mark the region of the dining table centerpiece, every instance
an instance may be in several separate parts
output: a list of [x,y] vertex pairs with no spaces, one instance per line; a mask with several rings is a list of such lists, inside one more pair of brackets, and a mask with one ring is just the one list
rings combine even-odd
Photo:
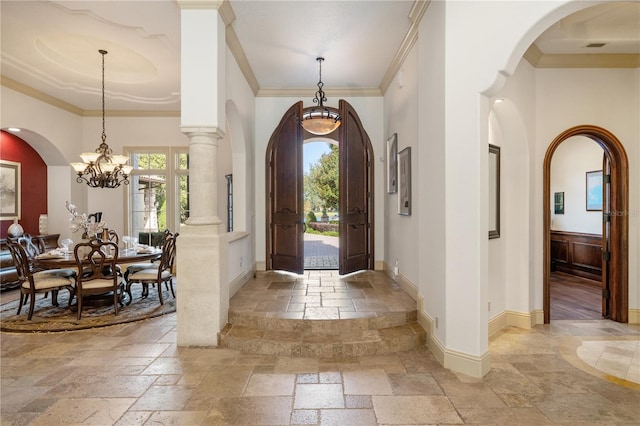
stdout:
[[72,232],[83,231],[82,238],[87,239],[102,235],[103,229],[106,229],[106,222],[96,220],[96,215],[88,215],[85,213],[79,213],[76,206],[68,201],[66,201],[66,207],[70,214],[70,228]]

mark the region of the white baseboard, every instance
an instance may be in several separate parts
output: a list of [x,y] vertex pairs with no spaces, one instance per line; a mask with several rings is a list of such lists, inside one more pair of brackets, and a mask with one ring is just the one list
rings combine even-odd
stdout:
[[630,324],[640,324],[640,309],[629,309],[628,319]]
[[535,310],[530,313],[526,313],[514,311],[505,311],[490,319],[488,332],[489,336],[492,336],[507,326],[513,326],[525,329],[529,329],[538,324],[544,324],[544,315],[542,310]]
[[237,291],[241,289],[244,284],[254,277],[255,271],[253,270],[248,270],[234,279],[234,281],[229,284],[229,298],[231,298]]
[[430,350],[436,359],[442,366],[455,372],[465,374],[475,378],[483,378],[490,370],[491,365],[490,358],[490,354],[487,350],[482,356],[475,356],[449,349],[447,349],[433,333],[428,333],[427,340],[427,344]]

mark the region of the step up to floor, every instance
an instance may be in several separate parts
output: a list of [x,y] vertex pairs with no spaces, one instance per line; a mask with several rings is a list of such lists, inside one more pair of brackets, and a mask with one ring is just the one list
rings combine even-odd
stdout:
[[386,354],[414,349],[426,344],[426,332],[417,321],[416,302],[391,279],[383,273],[370,271],[344,277],[338,275],[336,271],[307,271],[304,276],[291,276],[272,272],[259,275],[240,289],[231,299],[227,326],[218,335],[219,346],[238,350],[248,353],[277,356],[321,357],[326,358]]
[[[345,327],[346,330],[333,332],[309,331],[324,321],[320,320],[307,320],[305,325],[299,330],[293,331],[293,327],[286,327],[289,331],[273,329],[259,329],[229,323],[219,335],[219,345],[249,353],[278,356],[317,357],[341,357],[386,354],[414,349],[425,344],[426,340],[426,331],[416,322],[384,328],[359,330],[353,325]],[[352,320],[341,320],[341,322],[349,322]]]

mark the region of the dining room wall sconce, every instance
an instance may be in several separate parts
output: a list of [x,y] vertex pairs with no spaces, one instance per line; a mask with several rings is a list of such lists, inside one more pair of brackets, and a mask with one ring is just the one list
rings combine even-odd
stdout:
[[319,64],[319,80],[317,84],[318,89],[313,100],[316,106],[304,108],[301,125],[306,130],[310,133],[316,135],[326,135],[337,129],[341,123],[341,116],[335,108],[323,106],[327,99],[323,90],[324,83],[322,81],[322,67],[323,57],[316,58]]
[[99,52],[102,56],[102,128],[101,143],[95,152],[86,152],[79,155],[83,162],[75,162],[71,164],[78,176],[75,180],[79,183],[86,183],[89,187],[98,188],[116,188],[123,184],[129,184],[128,177],[133,167],[126,164],[130,157],[123,155],[114,155],[111,149],[106,142],[105,119],[105,56],[108,52],[100,48]]

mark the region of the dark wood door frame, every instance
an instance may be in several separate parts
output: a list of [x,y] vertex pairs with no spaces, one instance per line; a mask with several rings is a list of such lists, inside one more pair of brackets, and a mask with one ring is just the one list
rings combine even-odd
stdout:
[[[266,198],[266,257],[265,270],[282,270],[302,274],[304,265],[303,202],[303,154],[304,133],[300,124],[303,109],[301,100],[289,108],[272,134],[266,152],[265,176]],[[344,100],[339,100],[339,111],[344,120],[337,131],[325,136],[337,141],[340,151],[340,218],[339,272],[344,274],[360,270],[375,269],[373,239],[373,187],[374,183],[373,164],[373,150],[368,136],[354,108]]]
[[555,138],[548,148],[544,158],[543,195],[543,281],[543,295],[544,323],[550,323],[550,183],[551,161],[556,148],[565,140],[574,136],[583,136],[592,139],[604,150],[604,154],[609,161],[611,173],[610,184],[610,212],[603,212],[603,220],[606,214],[610,223],[610,259],[608,263],[608,268],[610,283],[609,311],[611,320],[628,323],[628,218],[629,212],[628,201],[629,197],[628,182],[628,160],[624,148],[618,139],[611,133],[605,129],[590,125],[580,125],[569,129],[563,132]]

